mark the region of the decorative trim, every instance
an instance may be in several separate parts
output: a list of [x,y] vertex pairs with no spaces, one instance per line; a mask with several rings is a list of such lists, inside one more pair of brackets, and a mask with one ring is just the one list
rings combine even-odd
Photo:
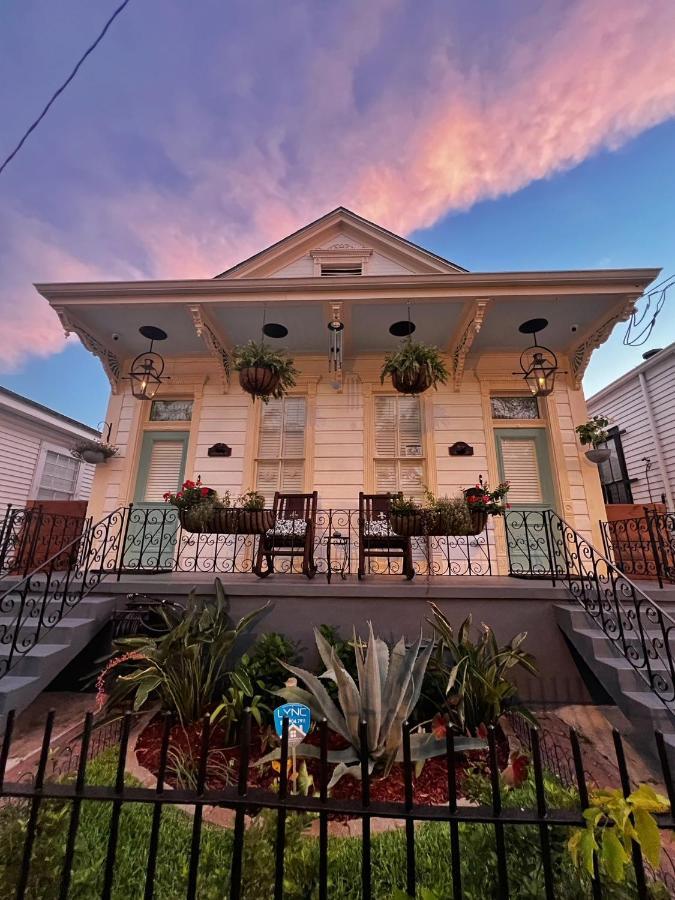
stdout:
[[215,358],[222,370],[221,378],[224,393],[228,392],[230,387],[231,365],[231,355],[226,343],[219,335],[216,327],[200,303],[188,306],[190,311],[197,336],[203,340],[209,353]]
[[92,335],[85,327],[72,316],[71,312],[64,307],[55,306],[53,307],[59,318],[61,324],[67,337],[72,333],[76,334],[85,348],[101,361],[104,371],[110,383],[112,393],[117,395],[121,376],[121,364],[119,358],[97,338]]
[[627,321],[634,312],[637,301],[642,295],[638,294],[623,301],[620,307],[602,324],[589,333],[570,353],[570,362],[573,385],[576,390],[580,389],[582,380],[594,350],[600,347],[609,337],[615,325],[621,322]]
[[489,302],[488,298],[472,301],[469,311],[456,333],[460,337],[451,339],[450,346],[452,369],[453,389],[459,392],[464,371],[466,358],[472,346],[476,336],[481,329]]

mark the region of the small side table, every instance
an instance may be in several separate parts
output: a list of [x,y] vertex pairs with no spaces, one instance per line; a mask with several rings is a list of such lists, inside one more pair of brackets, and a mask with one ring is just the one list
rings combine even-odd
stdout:
[[327,580],[329,584],[333,574],[340,575],[344,581],[349,567],[350,549],[350,541],[348,536],[336,531],[328,534],[326,547],[327,569]]

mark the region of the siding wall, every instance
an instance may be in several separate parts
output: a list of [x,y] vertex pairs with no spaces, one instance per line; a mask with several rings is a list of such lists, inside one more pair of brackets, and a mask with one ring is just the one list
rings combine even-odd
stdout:
[[[410,274],[411,270],[382,254],[375,252],[367,259],[367,275],[375,275]],[[300,257],[284,267],[273,273],[274,277],[310,277],[314,275],[314,261],[309,253]]]
[[[2,411],[0,415],[0,511],[8,504],[15,506],[24,506],[28,500],[34,499],[32,488],[43,445],[48,444],[60,449],[68,455],[76,437],[67,437],[62,431],[35,423],[16,415]],[[87,464],[81,464],[77,495],[74,499],[85,500],[89,497],[93,480],[95,467]]]
[[588,405],[590,415],[604,415],[623,432],[621,438],[629,476],[634,480],[631,486],[634,502],[638,504],[646,503],[650,500],[645,471],[644,457],[649,457],[653,464],[649,474],[649,484],[653,501],[658,501],[669,486],[671,495],[675,495],[675,357],[675,350],[663,351],[663,357],[656,357],[649,367],[643,370],[656,425],[657,434],[665,464],[665,471],[661,471],[657,453],[655,437],[648,419],[638,374],[590,399]]

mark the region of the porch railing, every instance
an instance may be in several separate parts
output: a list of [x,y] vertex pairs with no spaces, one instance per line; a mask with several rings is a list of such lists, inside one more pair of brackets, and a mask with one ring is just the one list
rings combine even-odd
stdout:
[[547,577],[555,584],[560,581],[611,642],[616,651],[629,663],[668,710],[675,716],[675,620],[613,563],[563,519],[550,509],[542,512],[511,512],[505,517],[511,574],[520,577]]
[[[121,562],[124,573],[140,572],[147,574],[166,572],[213,574],[244,574],[253,572],[260,537],[248,534],[218,534],[189,532],[182,527],[175,508],[148,508],[134,507],[129,512],[127,535]],[[411,538],[415,573],[421,576],[479,576],[492,574],[490,532],[472,536],[433,536]],[[318,511],[314,526],[313,553],[317,574],[325,576],[328,580],[357,574],[359,562],[359,511],[354,509],[327,509]],[[278,522],[271,531],[272,536],[285,535],[296,553],[275,560],[275,571],[284,574],[301,572],[305,534],[294,534],[288,523]],[[366,560],[366,574],[381,575],[402,575],[402,558],[384,556]],[[383,536],[394,535],[383,522]]]
[[67,568],[70,563],[76,560],[78,547],[77,540],[90,523],[83,515],[71,515],[47,512],[40,506],[28,508],[8,505],[0,523],[0,576],[11,575],[25,577],[40,563],[45,563],[57,552],[69,545],[68,559],[64,556],[60,561],[61,568]]
[[643,516],[600,523],[606,555],[627,575],[636,578],[656,579],[661,589],[665,582],[675,583],[675,513],[662,513],[650,508],[645,508]]

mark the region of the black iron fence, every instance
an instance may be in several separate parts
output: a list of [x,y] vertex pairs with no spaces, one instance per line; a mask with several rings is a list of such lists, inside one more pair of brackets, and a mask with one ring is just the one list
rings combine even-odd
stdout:
[[[260,536],[253,534],[223,534],[190,532],[183,527],[175,507],[151,508],[134,507],[130,509],[122,564],[124,572],[172,572],[214,574],[243,574],[255,572]],[[486,531],[478,535],[412,537],[411,542],[415,574],[422,576],[479,576],[492,574],[490,532]],[[320,509],[312,525],[311,552],[316,573],[329,579],[358,574],[359,565],[359,511],[354,509]],[[288,555],[274,559],[274,571],[285,574],[302,572],[306,523],[296,520],[276,520],[265,535],[273,547],[282,539]],[[382,557],[369,557],[365,560],[366,574],[402,575],[402,559],[382,553]],[[396,537],[387,520],[367,523],[366,528],[372,530],[366,536],[386,544],[386,539]]]
[[660,588],[664,587],[664,580],[675,584],[675,515],[671,513],[662,513],[646,507],[643,516],[604,522],[600,522],[605,553],[624,574],[630,577],[657,580]]
[[39,563],[48,561],[56,552],[68,545],[68,550],[64,551],[59,563],[65,569],[76,560],[78,553],[78,538],[91,523],[84,516],[47,512],[40,505],[29,508],[15,507],[8,505],[0,524],[0,577],[4,575],[27,576]]
[[612,562],[600,553],[579,533],[553,511],[548,510],[541,512],[511,512],[506,517],[507,540],[512,574],[521,577],[548,577],[553,584],[561,583],[592,619],[620,655],[627,660],[669,711],[675,715],[675,620],[631,580]]
[[[447,803],[436,805],[417,802],[409,725],[404,723],[401,797],[384,803],[370,798],[374,782],[366,755],[361,762],[359,791],[352,800],[329,796],[328,729],[325,721],[318,724],[318,757],[312,791],[298,792],[289,776],[290,757],[288,720],[284,721],[276,791],[249,785],[254,758],[249,711],[239,724],[237,767],[229,784],[211,784],[212,731],[206,718],[201,724],[193,782],[187,788],[172,768],[173,729],[170,717],[164,717],[154,773],[154,786],[144,787],[126,777],[133,716],[124,715],[113,771],[107,782],[88,783],[93,721],[91,713],[84,720],[76,774],[69,779],[49,777],[48,765],[55,713],[48,714],[34,779],[10,781],[4,777],[12,746],[13,717],[10,713],[0,753],[0,830],[20,820],[14,860],[5,859],[4,888],[16,898],[34,897],[36,879],[43,886],[38,896],[68,898],[72,883],[86,873],[88,897],[116,897],[118,872],[128,867],[129,845],[145,848],[142,861],[136,860],[136,896],[149,900],[158,894],[159,857],[172,859],[171,897],[254,896],[246,882],[256,861],[245,848],[261,810],[275,818],[273,849],[268,862],[270,889],[264,896],[300,896],[296,882],[288,883],[287,835],[298,813],[318,822],[318,851],[313,863],[304,865],[305,895],[327,899],[331,894],[331,822],[336,818],[358,822],[360,866],[351,865],[351,895],[369,900],[373,893],[377,860],[373,852],[374,820],[388,820],[399,830],[401,851],[390,866],[388,897],[397,890],[415,898],[422,868],[419,858],[419,823],[433,823],[447,830],[435,851],[445,856],[447,876],[437,887],[455,900],[474,895],[465,849],[475,828],[491,834],[481,866],[483,883],[491,884],[484,896],[503,898],[522,896],[513,874],[514,853],[528,854],[519,871],[528,875],[530,895],[551,898],[568,898],[585,877],[591,897],[602,899],[604,876],[596,856],[593,879],[571,870],[565,845],[573,827],[586,827],[583,812],[590,804],[581,743],[575,730],[569,732],[574,781],[565,806],[551,806],[538,730],[529,731],[533,788],[531,804],[511,803],[500,769],[495,730],[488,732],[486,752],[473,753],[473,765],[482,771],[486,794],[468,805],[461,801],[467,758],[455,752],[453,732],[446,732]],[[646,867],[639,844],[634,843],[625,890],[640,900],[650,896],[650,880],[657,876]],[[672,829],[673,783],[662,735],[655,736],[671,813],[656,815],[659,829]],[[107,826],[97,846],[94,835],[81,835],[83,811],[93,806],[108,809]],[[228,811],[232,818],[220,826],[227,837],[220,850],[224,859],[214,859],[213,825],[205,835],[204,822],[213,810]],[[621,737],[613,734],[621,790],[627,797],[632,788]],[[181,840],[176,827],[162,827],[170,809],[180,807],[186,812],[188,840]],[[46,854],[38,851],[48,825],[54,830],[55,816],[58,830]],[[225,876],[219,884],[207,884],[213,863],[220,862]],[[368,746],[365,721],[360,728],[360,746]]]

